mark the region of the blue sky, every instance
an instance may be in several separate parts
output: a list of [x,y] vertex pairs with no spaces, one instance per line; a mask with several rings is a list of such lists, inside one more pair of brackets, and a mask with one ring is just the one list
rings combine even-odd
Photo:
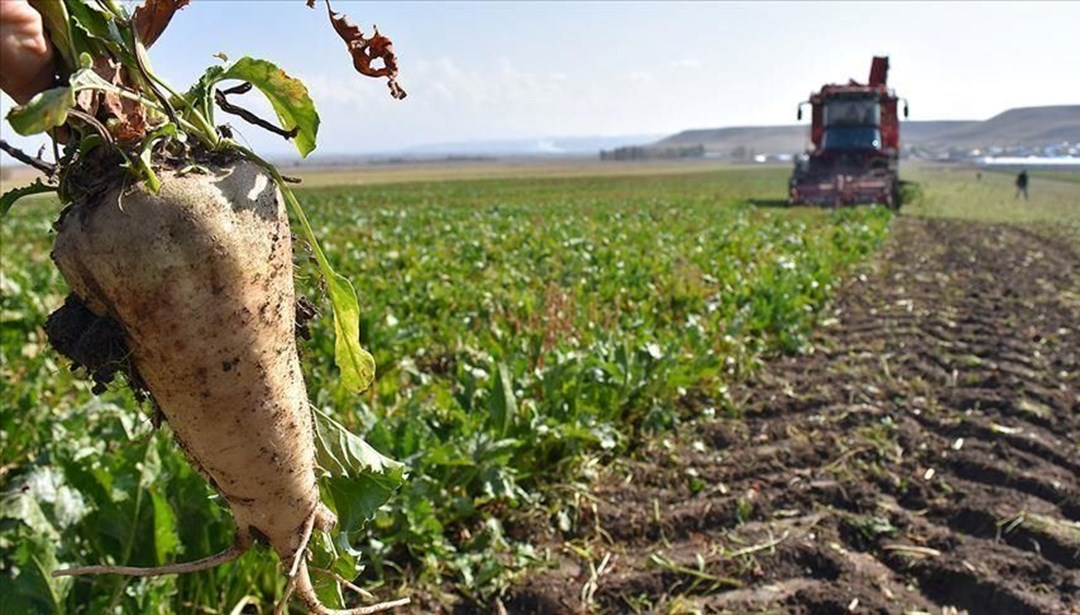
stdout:
[[[872,54],[890,55],[890,83],[911,102],[912,119],[984,119],[1013,106],[1080,104],[1080,54],[1076,53],[1080,2],[909,3],[639,2],[335,2],[333,6],[368,31],[373,23],[394,40],[408,100],[392,101],[383,83],[356,76],[343,46],[330,27],[323,6],[307,10],[303,0],[193,0],[150,52],[156,71],[183,89],[222,51],[232,58],[248,55],[270,59],[307,83],[322,117],[319,153],[373,152],[431,143],[535,137],[670,133],[689,128],[792,123],[796,104],[824,82],[865,79]],[[268,154],[288,153],[287,144],[254,128],[240,129],[249,142]]]

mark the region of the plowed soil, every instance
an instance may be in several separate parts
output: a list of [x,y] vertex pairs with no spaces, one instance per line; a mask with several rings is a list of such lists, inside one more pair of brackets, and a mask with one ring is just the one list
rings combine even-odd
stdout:
[[687,425],[673,436],[647,444],[634,459],[610,466],[582,508],[581,534],[551,542],[558,564],[524,579],[503,604],[509,613],[668,611],[743,612],[863,612],[1080,613],[1080,256],[1076,245],[1015,227],[900,217],[878,262],[842,288],[809,354],[776,359],[731,393],[731,411]]

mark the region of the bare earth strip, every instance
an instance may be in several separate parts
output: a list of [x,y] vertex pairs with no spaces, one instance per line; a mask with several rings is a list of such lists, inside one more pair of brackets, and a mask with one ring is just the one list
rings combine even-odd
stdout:
[[759,612],[879,612],[967,610],[973,613],[1080,613],[1080,258],[1076,244],[1011,226],[906,217],[896,220],[891,240],[871,272],[852,280],[840,294],[811,354],[775,360],[733,394],[736,416],[699,421],[674,436],[647,444],[635,460],[613,464],[582,506],[581,534],[550,543],[557,560],[552,569],[527,576],[504,604],[508,612],[652,611]]

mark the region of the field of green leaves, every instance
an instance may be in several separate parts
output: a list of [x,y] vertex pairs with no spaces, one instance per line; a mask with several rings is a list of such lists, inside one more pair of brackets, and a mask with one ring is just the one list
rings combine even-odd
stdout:
[[[773,207],[786,185],[787,169],[730,169],[681,175],[478,180],[300,190],[299,194],[337,271],[352,279],[361,298],[363,344],[374,353],[379,369],[375,387],[357,398],[336,384],[329,319],[319,316],[302,350],[311,399],[386,454],[407,463],[411,478],[354,544],[369,564],[358,583],[380,595],[451,592],[463,600],[485,601],[545,554],[506,526],[509,519],[528,517],[570,531],[575,523],[575,497],[600,463],[632,452],[643,434],[668,430],[699,415],[735,411],[726,398],[726,386],[755,368],[769,353],[800,351],[819,311],[845,272],[873,251],[886,234],[890,213],[877,207],[827,212]],[[266,613],[283,589],[270,551],[256,550],[235,563],[205,573],[145,580],[110,577],[51,580],[47,573],[60,565],[109,563],[147,566],[194,559],[219,551],[231,541],[230,516],[203,480],[186,464],[164,425],[155,434],[147,414],[118,383],[100,398],[47,346],[41,324],[67,292],[48,255],[56,203],[41,200],[18,204],[0,228],[0,596],[0,612],[238,612],[248,604]],[[301,292],[324,310],[328,308],[308,253],[297,247]]]

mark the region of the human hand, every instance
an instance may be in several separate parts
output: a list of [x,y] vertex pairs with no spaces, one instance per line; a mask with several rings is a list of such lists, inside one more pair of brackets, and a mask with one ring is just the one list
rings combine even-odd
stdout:
[[25,104],[35,95],[53,85],[55,73],[54,50],[45,33],[41,16],[26,0],[0,0],[0,88],[19,104]]

